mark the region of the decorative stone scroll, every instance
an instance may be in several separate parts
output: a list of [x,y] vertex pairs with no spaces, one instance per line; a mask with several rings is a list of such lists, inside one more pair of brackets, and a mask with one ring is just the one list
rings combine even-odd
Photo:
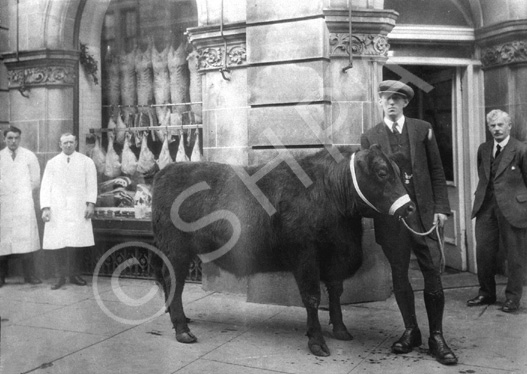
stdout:
[[527,62],[527,42],[521,41],[514,41],[484,49],[483,51],[481,60],[484,67],[494,66],[522,62]]
[[42,67],[21,68],[9,71],[8,74],[9,83],[10,87],[19,87],[30,88],[34,86],[51,85],[73,85],[75,81],[76,75],[74,67],[66,66],[48,66]]
[[[205,69],[217,69],[222,67],[224,63],[224,46],[212,46],[207,48],[198,49],[198,67],[200,70]],[[226,67],[230,67],[246,65],[247,60],[246,55],[246,47],[244,43],[243,45],[229,46],[226,58]]]
[[[387,37],[383,35],[367,34],[352,34],[352,40],[351,47],[353,55],[378,56],[387,56],[390,46]],[[349,55],[349,33],[330,33],[330,41],[329,43],[331,48],[330,53],[330,57],[344,57]]]

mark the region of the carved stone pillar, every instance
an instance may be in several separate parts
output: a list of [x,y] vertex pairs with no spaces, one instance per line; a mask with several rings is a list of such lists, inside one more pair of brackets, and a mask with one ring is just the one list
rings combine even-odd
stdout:
[[[523,141],[527,139],[527,25],[525,19],[519,20],[502,22],[476,30],[476,41],[480,50],[485,82],[485,113],[493,109],[500,109],[508,112],[511,116],[513,123],[511,135]],[[523,15],[527,18],[527,14]]]
[[245,28],[245,23],[224,25],[222,37],[219,25],[192,28],[188,30],[189,39],[198,53],[198,69],[202,75],[203,101],[203,145],[204,155],[206,159],[220,162],[247,165],[247,66]]
[[[329,32],[330,64],[332,91],[332,106],[333,132],[335,139],[339,139],[338,143],[351,144],[360,144],[360,135],[366,130],[374,126],[380,119],[381,113],[378,103],[377,87],[382,77],[382,68],[388,57],[389,43],[387,35],[395,25],[397,14],[394,10],[353,9],[352,18],[353,31],[350,44],[348,13],[348,9],[326,9],[325,14]],[[351,43],[353,68],[343,71],[349,64],[349,53]]]
[[35,151],[41,162],[41,167],[44,167],[46,161],[60,151],[58,146],[60,134],[64,132],[75,132],[74,119],[74,89],[77,79],[78,52],[44,50],[44,51],[20,52],[18,56],[13,53],[4,55],[4,62],[8,71],[9,89],[10,123],[22,130],[25,144],[28,148]]
[[[247,108],[247,57],[245,23],[224,24],[223,33],[219,25],[196,27],[188,30],[188,36],[191,43],[198,53],[198,70],[202,77],[202,96],[203,148],[205,159],[224,163],[248,165]],[[203,264],[203,287],[208,290],[245,294],[247,289],[247,278],[239,279],[230,274],[225,272],[212,263]],[[208,20],[213,19],[221,22],[220,18],[214,16],[215,12],[210,9],[206,12],[202,9]]]

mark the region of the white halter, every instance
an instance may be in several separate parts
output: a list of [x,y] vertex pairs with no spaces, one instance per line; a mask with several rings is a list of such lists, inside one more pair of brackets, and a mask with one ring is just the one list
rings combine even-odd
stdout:
[[[352,177],[353,184],[357,193],[362,200],[369,206],[376,211],[380,213],[380,212],[365,196],[362,192],[359,187],[355,170],[355,153],[353,153],[350,160],[350,169]],[[396,200],[391,206],[389,210],[389,215],[394,215],[397,210],[398,209],[407,203],[412,201],[407,193]]]

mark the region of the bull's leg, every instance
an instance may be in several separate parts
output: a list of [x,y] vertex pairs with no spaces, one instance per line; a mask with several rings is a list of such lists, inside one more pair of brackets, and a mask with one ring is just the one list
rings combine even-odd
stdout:
[[[301,298],[307,312],[307,326],[308,346],[311,352],[317,356],[329,356],[330,352],[323,337],[320,322],[318,316],[318,309],[320,302],[320,281],[319,272],[316,266],[305,267],[301,266],[294,273],[295,278],[300,292]],[[305,266],[305,261],[303,265]]]
[[176,261],[171,261],[175,275],[175,288],[173,288],[169,271],[165,267],[164,272],[165,290],[169,293],[165,292],[168,304],[168,309],[173,326],[176,331],[176,340],[182,343],[193,343],[197,341],[197,338],[191,332],[188,326],[188,320],[184,312],[182,301],[182,295],[189,266],[189,260],[185,259],[179,259]]
[[326,282],[326,287],[328,292],[329,302],[329,308],[330,322],[333,326],[333,333],[335,338],[339,340],[352,340],[353,338],[347,329],[343,322],[342,312],[341,307],[340,298],[343,292],[343,281],[332,281],[330,282]]

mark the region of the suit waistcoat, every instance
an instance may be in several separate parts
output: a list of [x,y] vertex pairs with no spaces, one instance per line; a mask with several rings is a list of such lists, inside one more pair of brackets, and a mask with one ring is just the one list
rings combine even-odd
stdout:
[[403,126],[403,130],[401,134],[392,132],[387,126],[386,129],[392,153],[393,154],[399,153],[405,156],[403,160],[398,160],[398,165],[400,169],[402,181],[404,184],[411,198],[415,198],[415,192],[413,180],[413,175],[411,159],[411,154],[407,126]]
[[494,198],[494,179],[504,152],[502,151],[498,156],[497,158],[492,157],[491,159],[490,172],[489,179],[489,183],[488,183],[485,196],[484,201],[487,202]]

